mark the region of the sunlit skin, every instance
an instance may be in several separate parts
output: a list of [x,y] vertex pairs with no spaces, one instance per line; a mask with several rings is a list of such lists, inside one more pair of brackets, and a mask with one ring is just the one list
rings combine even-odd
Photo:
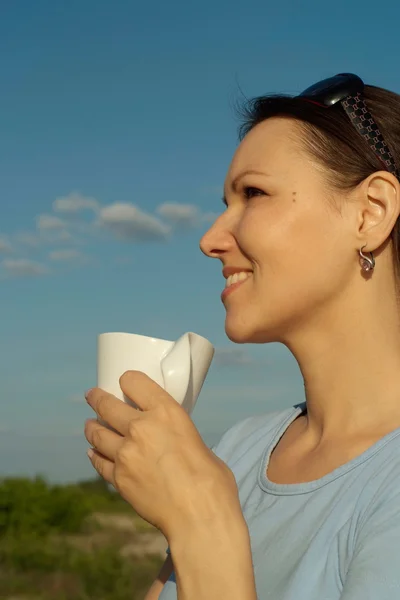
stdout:
[[[223,265],[251,269],[253,275],[222,300],[226,310],[225,332],[234,343],[283,342],[295,356],[304,378],[308,413],[295,424],[297,440],[304,452],[321,447],[326,442],[359,434],[370,442],[371,435],[382,435],[400,425],[400,309],[396,301],[396,282],[392,264],[392,250],[389,237],[400,211],[400,187],[396,177],[385,171],[376,172],[347,194],[329,188],[323,168],[315,163],[301,144],[302,131],[293,119],[273,118],[258,124],[241,142],[234,156],[225,181],[226,208],[201,240],[200,247],[207,256],[220,259]],[[376,259],[375,271],[369,276],[361,271],[358,250],[365,245],[364,252],[373,251]]]

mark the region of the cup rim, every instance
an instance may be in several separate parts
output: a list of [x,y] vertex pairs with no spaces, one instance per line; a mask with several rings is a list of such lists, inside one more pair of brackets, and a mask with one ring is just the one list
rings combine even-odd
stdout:
[[[99,339],[102,336],[120,335],[129,337],[133,336],[145,339],[158,341],[168,343],[174,343],[178,340],[170,340],[162,338],[158,338],[154,336],[149,336],[141,334],[127,332],[115,331],[110,332],[103,332],[97,335]],[[180,335],[177,339],[181,337],[186,334],[195,336],[201,339],[209,344],[214,345],[208,339],[201,335],[191,331],[189,331]]]

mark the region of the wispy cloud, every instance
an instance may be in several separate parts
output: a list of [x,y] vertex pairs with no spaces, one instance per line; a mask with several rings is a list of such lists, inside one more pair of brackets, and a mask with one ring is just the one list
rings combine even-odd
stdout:
[[1,264],[6,274],[13,277],[38,276],[44,275],[48,272],[48,268],[44,265],[27,259],[4,259]]
[[67,216],[76,214],[86,210],[98,211],[99,207],[99,202],[95,198],[83,195],[78,192],[72,192],[66,196],[56,198],[52,205],[54,212],[63,214]]
[[67,262],[80,260],[81,261],[85,260],[86,258],[81,252],[73,248],[66,248],[64,249],[54,250],[49,253],[49,259],[53,261],[65,261]]
[[159,215],[165,219],[176,229],[184,230],[198,227],[203,223],[214,221],[218,215],[211,212],[202,213],[199,207],[192,204],[170,203],[165,203],[158,206],[156,210]]
[[24,251],[24,248],[29,248],[31,252],[35,249],[45,245],[47,246],[60,243],[65,244],[75,243],[77,241],[68,230],[57,226],[51,226],[51,221],[47,221],[47,214],[45,219],[43,219],[36,232],[18,232],[13,237],[13,241],[15,245],[20,247],[20,251]]
[[118,238],[134,242],[165,241],[168,237],[170,233],[170,228],[156,217],[143,211],[133,204],[127,203],[115,203],[101,208],[99,214],[99,225],[108,230],[118,237]]
[[20,232],[15,234],[14,238],[17,243],[28,247],[33,248],[37,247],[40,243],[40,237],[38,233],[24,232]]
[[[51,271],[46,265],[35,261],[35,253],[40,251],[45,246],[49,247],[47,258],[49,263],[68,264],[87,264],[91,261],[74,247],[80,244],[88,244],[92,238],[108,234],[116,241],[126,241],[134,243],[147,243],[166,242],[176,232],[190,230],[214,220],[218,215],[209,212],[203,213],[199,206],[175,202],[165,203],[158,206],[152,214],[129,202],[119,202],[103,205],[95,198],[74,191],[69,194],[56,198],[52,204],[52,212],[40,214],[35,218],[35,229],[31,231],[21,231],[9,236],[0,236],[0,255],[14,251],[19,258],[3,260],[2,267],[2,275],[18,277],[43,275]],[[86,211],[86,219],[80,217]],[[128,260],[120,258],[120,263]],[[22,255],[29,252],[28,258]]]
[[64,229],[66,224],[58,217],[53,215],[47,214],[41,214],[36,219],[36,226],[39,231],[55,230]]
[[0,254],[6,254],[11,252],[12,251],[12,247],[10,243],[6,237],[0,236]]
[[227,347],[228,348],[216,348],[214,361],[216,365],[222,367],[228,367],[233,366],[237,367],[246,366],[251,364],[255,364],[255,362],[252,358],[244,349],[235,347],[231,348]]
[[173,226],[181,228],[192,228],[198,226],[200,219],[200,211],[198,207],[190,204],[170,203],[165,203],[157,207],[157,213],[162,217],[170,221]]

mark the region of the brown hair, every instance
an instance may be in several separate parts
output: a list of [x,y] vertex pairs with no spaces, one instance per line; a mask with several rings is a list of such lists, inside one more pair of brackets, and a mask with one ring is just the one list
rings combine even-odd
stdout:
[[[313,158],[325,168],[329,184],[333,189],[347,191],[353,189],[374,172],[382,170],[382,164],[366,142],[352,124],[340,104],[328,108],[323,108],[299,98],[282,95],[267,95],[248,100],[238,109],[242,122],[239,131],[240,140],[259,123],[269,118],[277,116],[295,119],[305,134],[302,143]],[[365,86],[364,97],[369,110],[374,118],[392,154],[398,169],[400,169],[400,96],[388,90],[372,86]],[[400,279],[400,220],[398,218],[390,236],[393,246],[394,266],[398,279]]]

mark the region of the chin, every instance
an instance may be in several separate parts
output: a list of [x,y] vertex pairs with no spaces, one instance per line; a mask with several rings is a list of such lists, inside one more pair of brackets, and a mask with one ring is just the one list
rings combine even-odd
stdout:
[[279,332],[265,326],[262,329],[254,324],[241,322],[236,319],[235,320],[227,318],[225,322],[225,331],[228,338],[230,340],[234,343],[241,344],[251,343],[252,344],[262,344],[281,341],[280,339]]
[[234,343],[240,344],[251,343],[263,343],[255,338],[257,338],[257,332],[252,329],[247,325],[242,323],[243,324],[229,322],[228,319],[225,324],[225,331],[228,338],[230,340]]

